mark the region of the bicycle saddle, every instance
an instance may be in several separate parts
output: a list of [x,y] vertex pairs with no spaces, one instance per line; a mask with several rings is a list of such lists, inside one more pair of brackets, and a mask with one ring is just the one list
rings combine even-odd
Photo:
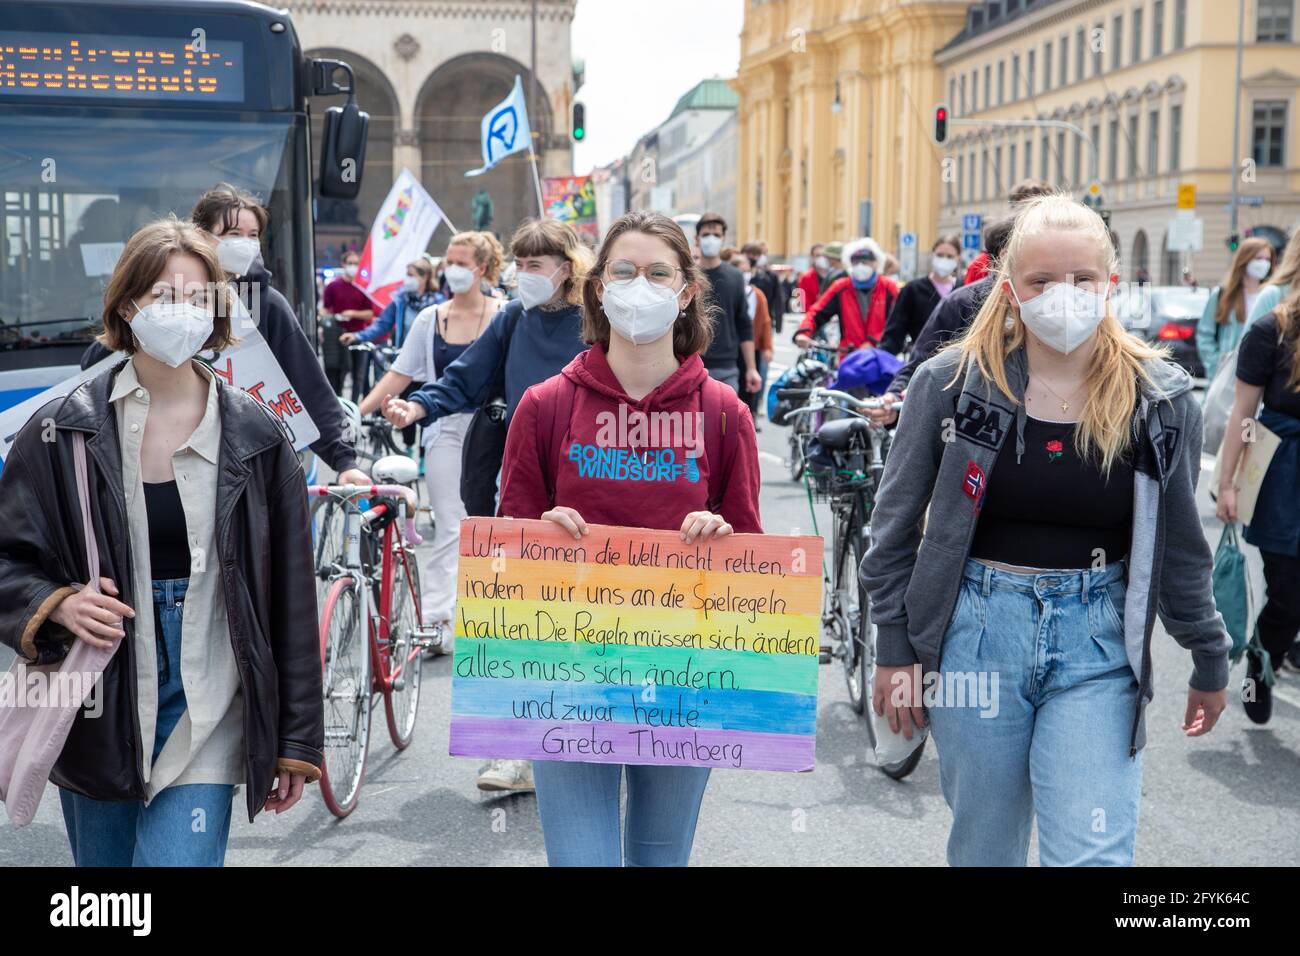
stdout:
[[817,441],[826,449],[837,450],[848,448],[854,436],[865,436],[870,428],[868,422],[859,418],[844,418],[831,421],[821,425],[816,434]]
[[419,470],[419,463],[403,455],[388,455],[376,461],[371,471],[371,477],[376,484],[389,484],[404,485],[409,484],[418,478]]

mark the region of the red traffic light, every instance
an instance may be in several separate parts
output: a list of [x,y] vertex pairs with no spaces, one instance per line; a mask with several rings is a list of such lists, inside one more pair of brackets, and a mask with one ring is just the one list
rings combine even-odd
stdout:
[[934,130],[934,140],[937,145],[943,145],[946,141],[948,137],[948,110],[946,105],[937,105],[935,109]]

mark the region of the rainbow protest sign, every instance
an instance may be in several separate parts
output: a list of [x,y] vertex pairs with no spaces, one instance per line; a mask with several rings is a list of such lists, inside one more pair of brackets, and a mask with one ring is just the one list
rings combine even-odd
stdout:
[[470,517],[461,526],[450,754],[467,756],[800,771],[814,768],[821,588],[822,538],[810,536],[731,535],[715,541],[686,544],[678,532],[589,525],[589,534],[579,542],[550,521]]

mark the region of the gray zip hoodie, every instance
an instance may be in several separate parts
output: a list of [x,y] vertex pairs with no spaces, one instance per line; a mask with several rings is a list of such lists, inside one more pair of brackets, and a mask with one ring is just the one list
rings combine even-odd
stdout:
[[[945,388],[957,370],[959,354],[945,349],[921,365],[910,383],[871,518],[871,544],[858,573],[871,599],[871,618],[877,629],[877,661],[883,666],[908,666],[920,662],[925,673],[938,672],[944,637],[956,605],[960,582],[989,478],[1004,439],[1016,441],[1017,464],[1023,454],[1027,360],[1023,346],[1006,358],[1007,379],[1016,402],[1011,402],[972,365],[961,382]],[[1131,740],[1131,754],[1145,745],[1144,707],[1153,696],[1150,641],[1157,611],[1170,634],[1193,655],[1192,688],[1213,692],[1227,687],[1229,638],[1212,596],[1212,558],[1195,501],[1203,438],[1201,409],[1192,396],[1189,374],[1170,362],[1155,359],[1146,366],[1155,387],[1143,383],[1131,422],[1134,452],[1134,507],[1123,624],[1127,657],[1140,686]]]

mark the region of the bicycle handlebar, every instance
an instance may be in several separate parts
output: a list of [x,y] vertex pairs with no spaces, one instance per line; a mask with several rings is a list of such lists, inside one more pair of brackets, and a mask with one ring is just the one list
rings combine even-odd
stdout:
[[310,485],[307,489],[308,496],[322,496],[333,495],[346,498],[350,498],[356,495],[398,497],[402,499],[402,515],[404,519],[406,536],[412,546],[420,545],[424,540],[416,529],[415,513],[418,507],[418,498],[414,490],[404,485]]

